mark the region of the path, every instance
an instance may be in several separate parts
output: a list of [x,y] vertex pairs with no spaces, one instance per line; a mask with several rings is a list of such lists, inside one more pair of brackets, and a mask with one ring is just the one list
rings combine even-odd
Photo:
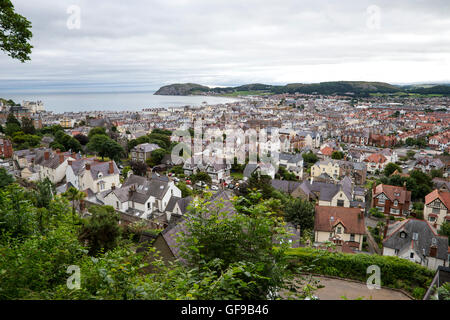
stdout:
[[315,276],[314,278],[320,280],[320,285],[326,286],[315,291],[314,295],[318,296],[322,300],[343,300],[342,296],[345,296],[349,300],[354,300],[358,298],[364,297],[364,300],[411,300],[408,296],[398,291],[383,288],[370,290],[366,285],[362,283],[319,276]]

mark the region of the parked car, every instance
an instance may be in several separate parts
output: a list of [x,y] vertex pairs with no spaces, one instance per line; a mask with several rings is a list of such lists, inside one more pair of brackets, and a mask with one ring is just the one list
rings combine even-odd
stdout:
[[186,184],[189,185],[193,184],[192,183],[191,180],[186,180]]
[[216,186],[214,185],[210,187],[212,188],[210,189],[214,190],[218,190],[220,189]]

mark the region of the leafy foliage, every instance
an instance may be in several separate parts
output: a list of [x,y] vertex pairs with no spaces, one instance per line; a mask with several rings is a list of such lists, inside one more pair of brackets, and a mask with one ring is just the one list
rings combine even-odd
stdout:
[[31,27],[31,23],[23,16],[15,12],[14,7],[10,0],[2,0],[0,7],[0,50],[4,51],[14,59],[24,62],[31,59],[30,57],[32,46],[29,42],[32,36]]
[[80,233],[80,240],[88,242],[89,248],[89,253],[92,255],[96,255],[100,252],[104,252],[116,248],[120,234],[120,229],[118,225],[119,217],[112,206],[92,206],[88,211],[93,215],[85,220]]

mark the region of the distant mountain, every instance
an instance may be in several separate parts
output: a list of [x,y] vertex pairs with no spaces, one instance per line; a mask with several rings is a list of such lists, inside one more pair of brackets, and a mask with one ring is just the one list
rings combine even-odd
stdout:
[[233,87],[221,87],[211,88],[197,84],[190,83],[184,84],[175,84],[162,87],[154,94],[159,95],[188,95],[197,94],[201,92],[209,92],[219,94],[230,94],[238,92],[264,92],[276,94],[289,93],[319,94],[326,95],[334,95],[332,94],[355,96],[368,96],[372,93],[384,93],[386,94],[399,92],[429,94],[442,94],[446,95],[450,94],[450,85],[435,85],[425,87],[411,86],[400,86],[392,85],[388,83],[378,82],[350,81],[336,81],[334,82],[325,82],[309,84],[297,83],[288,84],[283,86],[278,86],[262,84],[250,84]]

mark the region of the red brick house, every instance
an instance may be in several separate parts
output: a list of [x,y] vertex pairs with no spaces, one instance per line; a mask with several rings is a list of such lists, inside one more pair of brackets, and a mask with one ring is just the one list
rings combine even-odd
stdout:
[[4,139],[0,139],[0,157],[5,158],[11,158],[13,155],[13,150],[11,141]]
[[403,187],[381,184],[377,185],[379,186],[374,186],[372,192],[372,207],[377,209],[386,215],[394,215],[398,216],[405,215],[409,214],[410,210],[411,202],[411,191],[408,191],[404,185]]

